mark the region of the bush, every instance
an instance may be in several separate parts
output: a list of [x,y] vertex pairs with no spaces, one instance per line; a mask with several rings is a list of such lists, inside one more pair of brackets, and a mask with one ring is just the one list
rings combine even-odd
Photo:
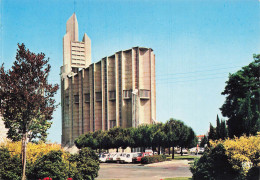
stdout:
[[49,177],[53,179],[54,180],[67,179],[68,177],[69,168],[68,164],[66,164],[62,157],[63,153],[62,151],[50,151],[48,154],[44,155],[36,160],[35,163],[33,163],[27,174],[27,178],[30,179],[40,179],[45,177]]
[[20,180],[21,178],[22,166],[22,162],[20,158],[16,155],[15,156],[11,156],[9,150],[6,148],[2,146],[1,148],[0,146],[0,179],[4,179],[5,180],[9,179],[16,180]]
[[232,168],[238,171],[239,171],[245,176],[250,168],[253,167],[259,166],[260,160],[260,154],[259,156],[260,150],[260,145],[259,147],[260,141],[260,135],[258,134],[257,136],[253,136],[245,137],[247,136],[242,136],[239,138],[235,137],[234,139],[228,139],[224,141],[220,141],[210,142],[213,147],[219,144],[223,144],[226,150],[225,153],[228,157],[230,164],[232,164]]
[[[53,150],[57,150],[56,151],[60,150],[64,152],[60,145],[56,144],[47,144],[43,142],[40,142],[36,144],[34,143],[29,142],[27,145],[27,162],[29,163],[33,163],[40,157],[48,153]],[[13,155],[17,155],[20,156],[21,150],[21,141],[15,142],[9,141],[11,140],[7,140],[0,145],[2,145],[12,152]]]
[[157,155],[153,156],[147,156],[142,158],[141,160],[141,164],[147,164],[161,162],[166,160],[166,156],[164,155]]
[[253,167],[248,171],[246,180],[259,180],[260,174],[260,167]]
[[70,173],[73,173],[73,179],[80,180],[91,180],[98,176],[99,166],[99,161],[98,157],[95,153],[94,151],[89,148],[84,148],[80,150],[78,154],[73,155],[70,159],[70,160],[72,163],[72,167],[70,167],[74,170]]
[[228,157],[225,153],[226,150],[222,144],[218,144],[215,148],[211,148],[209,152],[205,152],[201,158],[197,160],[196,159],[190,169],[193,175],[193,179],[196,180],[230,180],[230,179],[234,180],[238,179],[240,180],[244,179],[244,177],[239,171],[232,168],[232,164],[228,161]]

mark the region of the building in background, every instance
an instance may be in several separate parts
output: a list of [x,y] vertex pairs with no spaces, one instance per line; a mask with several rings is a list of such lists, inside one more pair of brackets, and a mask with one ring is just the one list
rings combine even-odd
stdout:
[[0,115],[0,145],[3,141],[4,143],[4,141],[7,137],[7,133],[8,129],[6,129],[4,123],[2,119],[1,114]]
[[63,65],[61,68],[61,95],[62,117],[62,146],[70,146],[74,144],[74,140],[80,135],[90,131],[103,130],[108,130],[116,125],[124,128],[131,127],[136,127],[141,124],[150,124],[156,122],[156,101],[155,66],[155,56],[151,48],[137,47],[117,52],[110,56],[105,57],[95,63],[91,63],[91,40],[85,33],[81,42],[78,39],[78,24],[75,13],[67,20],[66,29],[66,34],[63,39]]

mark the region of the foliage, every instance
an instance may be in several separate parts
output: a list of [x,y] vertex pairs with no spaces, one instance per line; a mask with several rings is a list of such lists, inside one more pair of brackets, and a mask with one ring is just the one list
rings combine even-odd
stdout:
[[248,171],[247,175],[246,180],[259,180],[260,174],[260,167],[253,167]]
[[[28,157],[27,176],[33,179],[39,178],[50,177],[54,179],[66,179],[69,177],[73,177],[73,179],[84,180],[92,177],[96,177],[99,169],[99,164],[97,155],[91,150],[87,148],[80,149],[79,154],[72,155],[65,152],[59,145],[55,144],[46,144],[42,143],[36,144],[32,143],[28,143]],[[0,148],[0,172],[4,172],[5,176],[7,174],[12,175],[13,178],[2,178],[5,179],[21,179],[21,170],[20,166],[21,166],[20,152],[21,146],[20,147],[21,142],[13,142],[7,141],[1,144],[5,153],[3,157]],[[14,177],[17,175],[17,178]],[[1,180],[1,174],[0,177]]]
[[[216,127],[213,127],[211,123],[210,122],[210,126],[209,130],[208,137],[205,136],[206,139],[207,137],[207,145],[210,146],[210,142],[208,141],[212,140],[213,141],[221,139],[223,140],[228,137],[228,129],[227,129],[225,120],[221,120],[220,122],[218,115],[217,116],[216,123]],[[204,141],[203,143],[205,143]]]
[[0,179],[6,179],[19,180],[21,179],[22,165],[20,157],[18,155],[12,156],[11,156],[10,152],[6,147],[2,146],[0,148]]
[[142,147],[141,151],[144,151],[146,147],[152,147],[154,152],[158,146],[158,152],[160,151],[160,147],[169,147],[178,146],[182,148],[189,148],[195,146],[197,143],[197,139],[195,134],[192,128],[187,126],[180,120],[171,119],[165,124],[160,123],[149,125],[142,124],[136,128],[126,128],[116,127],[112,128],[107,131],[103,131],[99,130],[94,132],[89,132],[84,135],[79,136],[74,142],[78,148],[89,147],[93,149],[105,149],[116,148],[116,149],[120,148],[124,149],[127,147],[135,148],[138,147]]
[[216,146],[221,143],[222,144],[223,144],[226,150],[226,154],[230,163],[232,164],[233,169],[237,170],[244,174],[245,175],[251,167],[255,167],[260,165],[260,135],[247,137],[245,135],[240,137],[240,138],[236,137],[233,139],[228,139],[224,141],[219,141],[211,142],[212,146]]
[[228,157],[225,153],[226,151],[223,145],[219,143],[216,147],[212,148],[209,152],[205,152],[201,158],[194,161],[194,163],[190,168],[191,171],[193,175],[193,179],[196,180],[214,180],[219,179],[224,180],[228,180],[233,179],[231,180],[239,179],[239,180],[243,178],[243,176],[236,170],[232,168],[232,164],[228,161]]
[[94,132],[89,132],[84,135],[79,136],[75,141],[76,142],[74,142],[78,149],[79,148],[88,147],[93,147],[91,148],[96,149],[98,145],[97,146],[97,142],[95,138],[94,140],[93,133]]
[[58,85],[53,85],[48,83],[48,76],[51,67],[48,63],[49,59],[45,59],[44,53],[36,54],[26,49],[24,44],[18,45],[18,48],[15,61],[11,69],[7,71],[5,70],[3,64],[0,68],[0,97],[3,120],[6,128],[8,129],[7,137],[15,141],[22,140],[22,156],[23,172],[22,179],[25,180],[26,158],[26,154],[27,138],[30,141],[37,139],[46,140],[47,132],[51,125],[52,114],[56,107],[54,96],[58,89]]
[[22,134],[29,133],[28,135],[29,141],[38,138],[44,140],[47,136],[47,129],[49,129],[52,124],[48,121],[52,119],[52,114],[57,105],[55,105],[54,95],[58,89],[58,85],[48,84],[47,80],[50,70],[49,59],[45,59],[45,55],[43,53],[37,54],[31,52],[27,49],[24,44],[18,45],[18,48],[15,61],[11,69],[6,72],[3,65],[0,68],[0,86],[1,108],[3,111],[3,120],[8,131],[8,138],[15,140],[21,140]]
[[146,164],[155,163],[159,162],[166,161],[166,156],[164,155],[156,155],[154,156],[150,156],[142,157],[141,162],[141,164]]
[[65,162],[63,158],[62,157],[63,152],[59,150],[60,151],[51,151],[37,159],[33,165],[32,165],[27,174],[27,178],[30,179],[40,179],[46,177],[50,177],[54,180],[67,179],[69,174],[68,173],[69,168],[69,164]]
[[78,154],[73,155],[73,156],[71,159],[72,166],[76,167],[76,171],[73,174],[73,179],[82,180],[91,180],[98,176],[99,164],[98,156],[96,155],[94,151],[89,148],[84,148],[80,150]]
[[206,135],[202,138],[202,139],[200,143],[200,147],[205,147],[206,143],[207,145],[208,139]]
[[[34,163],[37,159],[38,158],[48,153],[53,150],[59,151],[57,150],[59,150],[63,151],[60,145],[56,144],[48,144],[41,142],[37,143],[39,144],[32,143],[28,143],[27,148],[27,161],[30,163]],[[17,142],[12,142],[8,140],[4,142],[1,145],[5,146],[11,153],[12,157],[13,156],[15,155],[20,156],[21,150],[21,141]]]
[[227,122],[229,135],[230,137],[237,136],[239,137],[245,133],[248,137],[248,135],[255,135],[260,129],[260,113],[259,109],[260,91],[260,55],[253,55],[254,61],[246,66],[242,67],[242,69],[233,74],[229,74],[229,78],[226,83],[226,87],[222,93],[222,95],[226,95],[226,99],[225,102],[220,109],[223,115],[228,118]]
[[162,180],[192,180],[192,178],[188,177],[174,177],[172,178],[166,178]]

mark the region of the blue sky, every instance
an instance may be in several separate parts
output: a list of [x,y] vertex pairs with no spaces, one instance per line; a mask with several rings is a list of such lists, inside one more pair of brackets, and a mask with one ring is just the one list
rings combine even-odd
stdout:
[[[21,1],[15,0],[1,0],[1,21],[0,64],[5,63],[5,68],[10,68],[15,58],[17,43],[24,43],[32,52],[43,52],[49,57],[52,68],[49,81],[53,83],[60,83],[59,72],[63,62],[62,51],[62,39],[66,30],[66,22],[75,10],[79,25],[79,40],[85,31],[92,40],[92,62],[97,62],[103,57],[111,55],[120,50],[128,49],[135,46],[151,47],[156,55],[157,111],[157,121],[165,122],[171,117],[180,119],[193,128],[197,134],[205,134],[208,130],[210,122],[215,124],[217,114],[222,117],[219,109],[226,98],[220,94],[224,89],[228,74],[235,72],[252,61],[252,55],[260,52],[260,2],[256,0],[235,1],[207,0],[194,1],[180,0],[158,1],[150,0],[116,1],[96,0],[89,1],[77,0],[73,1],[49,0],[39,0],[33,1],[25,0]],[[61,143],[61,113],[59,107],[54,114],[52,126],[49,132],[48,140]],[[60,91],[55,98],[60,103]]]

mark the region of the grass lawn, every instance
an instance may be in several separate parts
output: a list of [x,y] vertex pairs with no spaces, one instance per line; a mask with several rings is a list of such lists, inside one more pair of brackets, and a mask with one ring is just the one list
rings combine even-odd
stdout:
[[[175,153],[174,160],[193,160],[200,157],[201,156],[191,155],[186,155],[180,156],[182,155],[176,155]],[[167,159],[167,160],[171,160],[172,158],[172,156],[168,156]]]
[[176,177],[174,178],[167,178],[162,180],[192,180],[192,178],[190,177]]

